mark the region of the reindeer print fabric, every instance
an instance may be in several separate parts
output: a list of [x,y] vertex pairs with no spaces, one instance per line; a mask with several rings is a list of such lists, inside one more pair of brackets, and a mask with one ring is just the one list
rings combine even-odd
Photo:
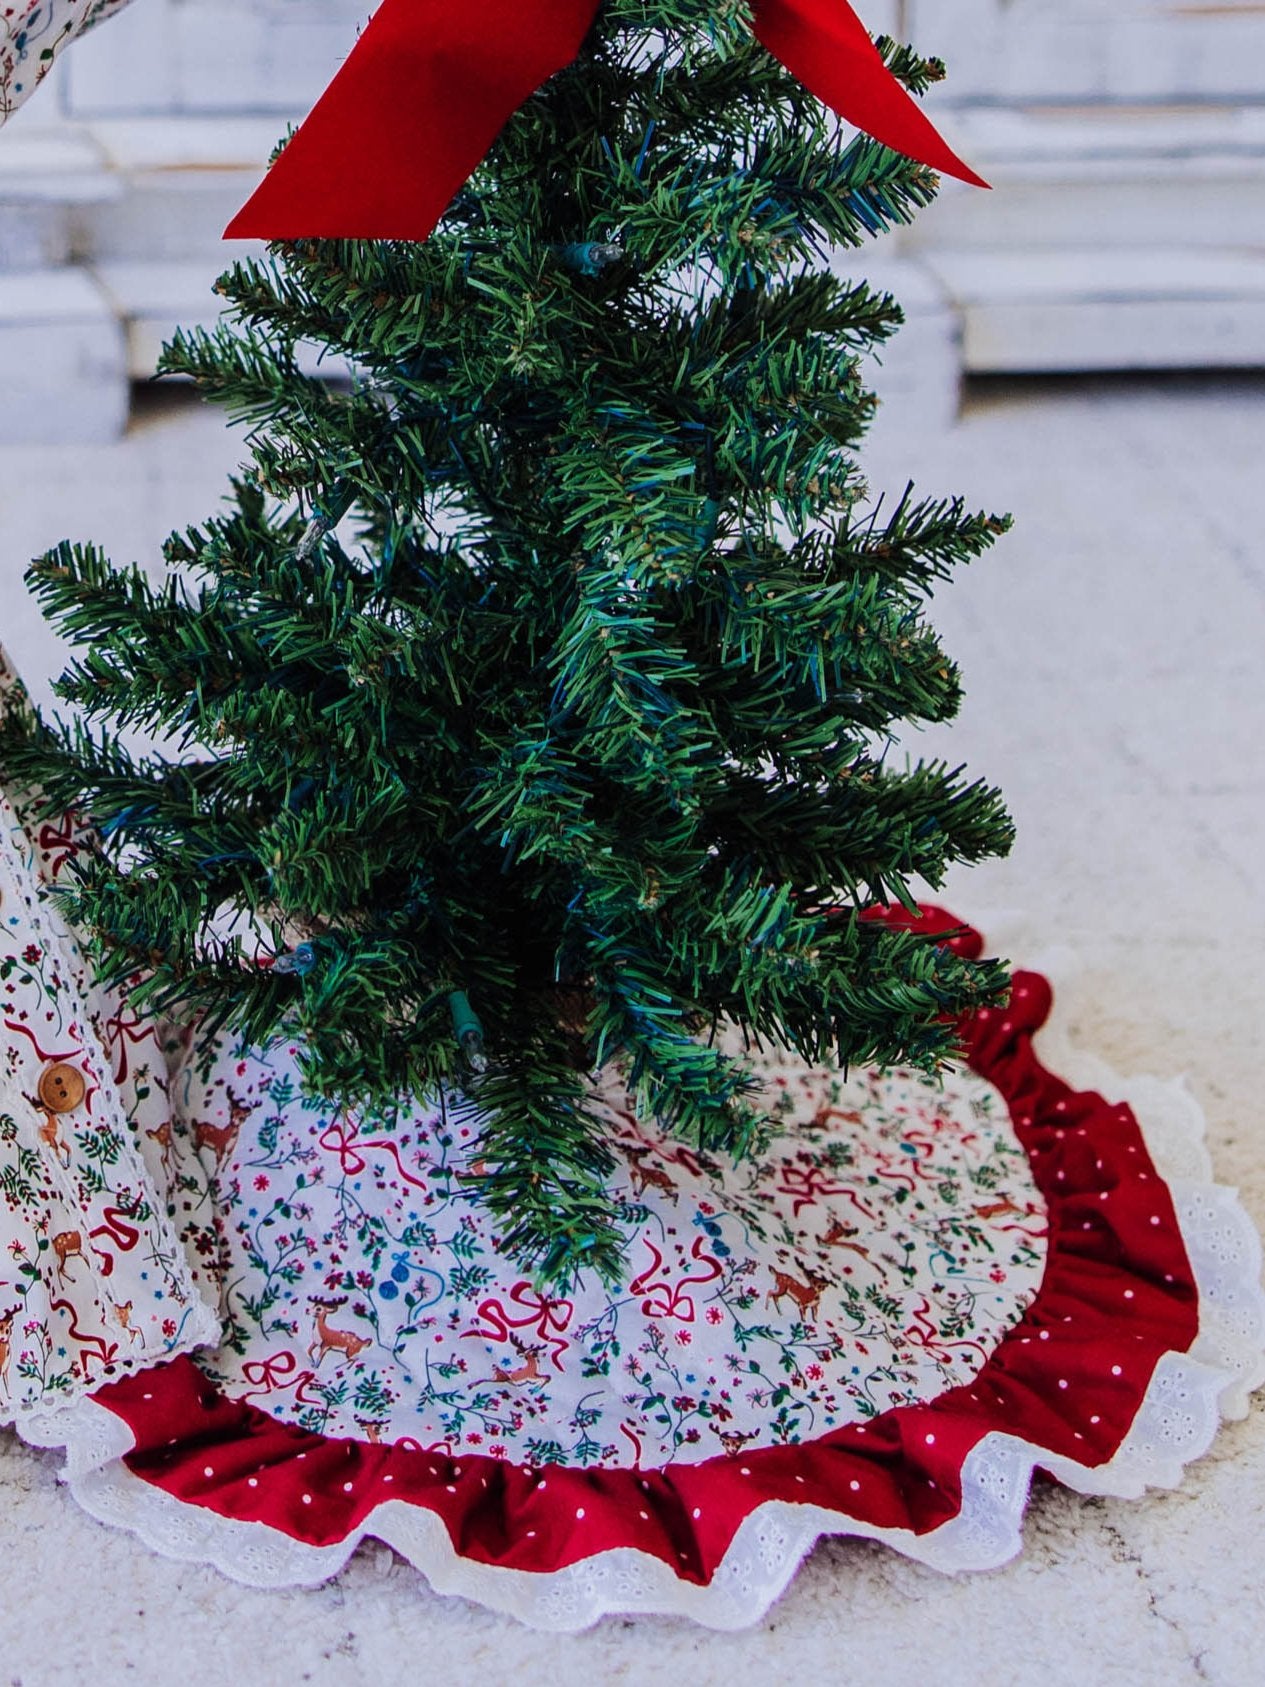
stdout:
[[35,91],[67,44],[128,4],[130,0],[9,0],[0,0],[0,125]]
[[[89,977],[82,955],[46,893],[70,859],[91,840],[67,818],[26,832],[8,798],[0,791],[0,1091],[0,1422],[73,1399],[100,1382],[216,1338],[211,1282],[189,1260],[167,1217],[166,1145],[169,1141],[168,1062],[153,1026],[143,1023],[122,997],[99,991]],[[0,651],[0,709],[17,684]]]
[[68,823],[42,825],[32,841],[6,799],[0,796],[0,995],[5,1035],[0,1054],[0,1420],[73,1398],[97,1383],[215,1337],[215,1314],[202,1300],[198,1279],[167,1219],[163,1152],[169,1137],[167,1062],[153,1027],[141,1022],[123,998],[105,996],[91,985],[76,945],[40,891],[82,844]]
[[307,1431],[527,1462],[620,1467],[703,1461],[742,1448],[798,1442],[967,1383],[1035,1297],[1044,1261],[1045,1209],[997,1091],[972,1073],[955,1073],[943,1085],[902,1072],[851,1079],[769,1066],[767,1097],[789,1128],[768,1158],[736,1169],[707,1161],[635,1120],[612,1082],[603,1101],[622,1168],[616,1187],[628,1239],[628,1282],[613,1291],[594,1280],[568,1293],[543,1294],[497,1250],[496,1228],[472,1196],[478,1178],[477,1119],[466,1110],[409,1109],[393,1118],[341,1115],[302,1101],[291,1054],[243,1055],[227,1050],[203,1073],[190,1061],[173,1086],[181,1143],[211,1150],[221,1216],[224,1341],[201,1363],[221,1389]]

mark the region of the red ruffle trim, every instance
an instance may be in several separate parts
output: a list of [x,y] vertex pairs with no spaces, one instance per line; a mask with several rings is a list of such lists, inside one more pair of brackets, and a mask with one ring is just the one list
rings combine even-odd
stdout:
[[[458,1457],[308,1433],[221,1393],[187,1357],[100,1387],[93,1397],[125,1421],[136,1441],[125,1462],[134,1475],[185,1502],[236,1520],[264,1523],[314,1547],[337,1544],[364,1526],[378,1504],[392,1500],[427,1508],[442,1518],[458,1554],[478,1563],[548,1573],[612,1548],[631,1547],[663,1559],[685,1580],[709,1582],[746,1517],[767,1501],[811,1503],[867,1525],[927,1534],[958,1515],[963,1461],[984,1436],[1001,1432],[1091,1467],[1112,1459],[1133,1424],[1161,1355],[1188,1350],[1198,1331],[1198,1292],[1168,1189],[1156,1173],[1132,1110],[1072,1089],[1040,1065],[1031,1042],[1053,1005],[1050,985],[1037,973],[1017,972],[1006,1008],[980,1011],[961,1027],[968,1064],[1002,1092],[1049,1211],[1048,1255],[1041,1288],[1026,1316],[1002,1341],[969,1385],[807,1442],[646,1471],[519,1466],[487,1457]],[[929,934],[956,931],[951,945],[972,957],[983,952],[983,938],[930,907],[917,920],[898,912],[886,917]]]

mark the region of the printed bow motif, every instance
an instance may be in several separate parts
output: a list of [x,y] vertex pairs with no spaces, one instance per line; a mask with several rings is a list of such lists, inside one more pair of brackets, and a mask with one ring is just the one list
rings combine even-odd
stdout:
[[[600,0],[384,0],[342,69],[226,233],[226,238],[257,237],[276,240],[320,237],[426,239],[509,118],[538,87],[575,59],[598,11]],[[829,108],[871,136],[941,172],[986,186],[950,148],[884,63],[863,24],[846,0],[755,0],[754,25],[758,39]]]

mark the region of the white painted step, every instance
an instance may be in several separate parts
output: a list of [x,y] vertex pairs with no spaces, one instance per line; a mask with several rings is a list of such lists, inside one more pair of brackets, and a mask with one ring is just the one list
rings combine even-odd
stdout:
[[[207,259],[135,263],[108,260],[93,266],[93,274],[123,332],[128,376],[134,382],[152,379],[162,347],[177,328],[212,327],[221,314],[223,302],[213,291],[215,279],[231,260],[248,253],[263,254],[263,246],[240,241]],[[320,347],[298,344],[298,365],[304,373],[318,373],[328,378],[345,378],[350,371],[344,359],[321,354]]]
[[116,438],[125,428],[129,405],[128,375],[123,327],[96,279],[75,266],[0,275],[0,371],[5,399],[0,408],[0,445],[98,443]]
[[927,251],[919,256],[939,280],[962,320],[964,368],[969,372],[1010,373],[1265,366],[1265,251],[1187,251],[1140,248],[1115,251]]
[[32,270],[67,262],[73,254],[77,208],[118,197],[122,186],[107,168],[103,153],[89,131],[63,126],[26,126],[16,123],[5,128],[0,148],[0,273],[16,270]]
[[1242,229],[1245,243],[1265,228],[1265,107],[1120,105],[1115,107],[976,108],[952,113],[945,125],[955,144],[993,184],[989,193],[946,182],[940,198],[900,237],[903,250],[984,245],[1010,249],[1137,246],[1224,247]]
[[179,260],[204,252],[211,263],[231,249],[220,244],[223,228],[257,183],[284,124],[276,117],[155,117],[73,124],[26,125],[24,112],[0,134],[0,271],[38,268],[72,259]]

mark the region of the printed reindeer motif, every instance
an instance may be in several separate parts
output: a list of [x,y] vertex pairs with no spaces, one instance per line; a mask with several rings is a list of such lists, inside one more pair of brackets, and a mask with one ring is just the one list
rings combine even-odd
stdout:
[[543,1348],[536,1345],[527,1347],[515,1337],[510,1336],[511,1343],[523,1359],[523,1363],[511,1370],[496,1365],[493,1371],[493,1381],[505,1384],[517,1385],[547,1380],[541,1371],[539,1363]]
[[756,1438],[756,1431],[745,1432],[719,1429],[714,1423],[709,1426],[720,1441],[726,1455],[730,1457],[736,1457],[741,1453],[745,1445]]
[[806,1283],[788,1273],[774,1268],[774,1287],[766,1294],[766,1305],[771,1305],[780,1312],[783,1299],[789,1297],[797,1306],[801,1320],[806,1322],[816,1317],[822,1295],[829,1286],[829,1280],[808,1270]]
[[1030,1217],[1034,1214],[1032,1208],[1015,1204],[1009,1197],[1002,1197],[987,1204],[974,1206],[973,1212],[976,1217],[986,1221],[1005,1216]]
[[844,1224],[836,1217],[831,1220],[829,1228],[820,1239],[822,1247],[835,1247],[854,1252],[868,1261],[870,1257],[869,1249],[850,1239],[860,1234],[858,1227]]
[[621,1144],[629,1163],[629,1170],[634,1196],[642,1197],[650,1186],[672,1197],[674,1202],[679,1201],[679,1192],[675,1181],[663,1168],[647,1163],[647,1157],[652,1151],[649,1146]]
[[131,1325],[130,1321],[134,1306],[132,1299],[115,1305],[110,1309],[122,1332],[126,1333],[132,1343],[142,1339],[141,1333]]
[[171,1157],[174,1151],[172,1125],[170,1120],[165,1120],[155,1129],[146,1129],[145,1135],[158,1145],[162,1164],[165,1170],[170,1170]]
[[72,1153],[70,1144],[61,1136],[59,1116],[38,1097],[24,1093],[24,1098],[42,1118],[43,1122],[37,1126],[37,1136],[49,1148],[63,1168],[68,1168],[71,1163]]
[[864,1122],[862,1113],[854,1109],[844,1109],[830,1104],[829,1100],[823,1100],[805,1128],[809,1131],[815,1132],[825,1130],[835,1121],[841,1121],[848,1124],[860,1125]]
[[20,1308],[16,1307],[0,1316],[0,1385],[8,1386],[9,1367],[12,1354],[12,1330],[14,1321]]
[[66,1267],[69,1260],[76,1257],[91,1269],[90,1263],[85,1255],[81,1232],[77,1230],[68,1230],[51,1236],[51,1245],[56,1258],[56,1267],[59,1280],[64,1286],[66,1279]]
[[230,1110],[229,1122],[221,1126],[197,1120],[194,1125],[194,1140],[198,1151],[209,1148],[214,1156],[216,1176],[233,1153],[243,1127],[250,1116],[263,1103],[259,1101],[248,1104],[237,1097],[231,1088],[225,1090]]
[[332,1326],[328,1321],[331,1314],[346,1303],[346,1296],[329,1299],[311,1296],[308,1303],[315,1309],[316,1334],[308,1350],[309,1357],[317,1368],[331,1351],[343,1354],[343,1364],[353,1361],[363,1350],[371,1345],[371,1338]]

